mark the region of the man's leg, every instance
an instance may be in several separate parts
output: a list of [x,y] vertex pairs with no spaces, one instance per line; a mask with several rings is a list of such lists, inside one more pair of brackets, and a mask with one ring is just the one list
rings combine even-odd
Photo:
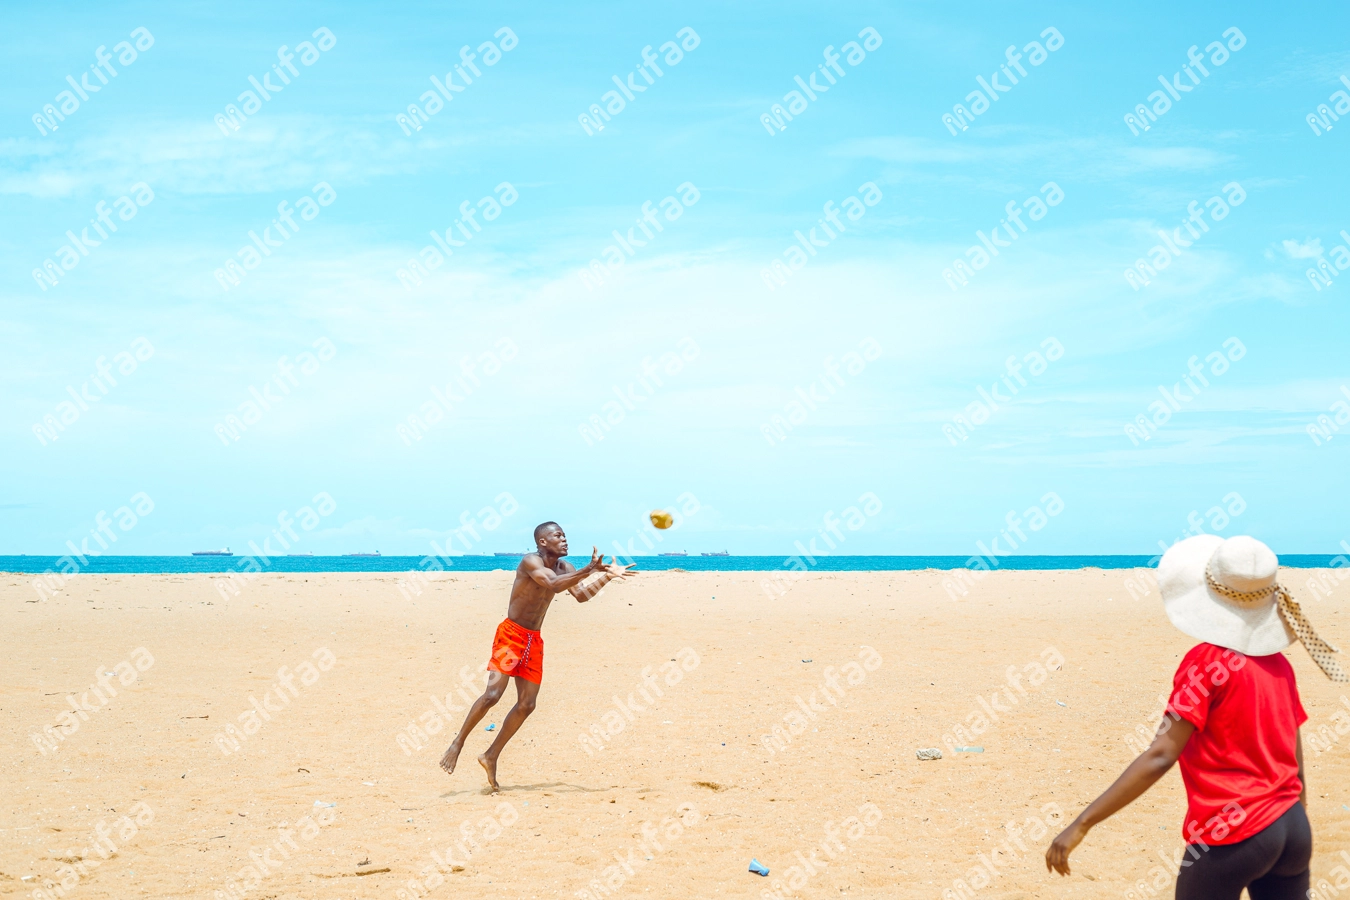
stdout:
[[487,750],[477,758],[487,773],[488,779],[493,792],[499,790],[496,778],[496,769],[498,757],[505,745],[516,732],[534,709],[541,685],[519,677],[513,677],[517,690],[517,701],[506,717],[498,736]]
[[489,670],[486,689],[470,708],[460,731],[443,756],[440,765],[447,773],[453,773],[457,760],[467,736],[492,707],[499,701],[507,685],[507,676],[495,670]]

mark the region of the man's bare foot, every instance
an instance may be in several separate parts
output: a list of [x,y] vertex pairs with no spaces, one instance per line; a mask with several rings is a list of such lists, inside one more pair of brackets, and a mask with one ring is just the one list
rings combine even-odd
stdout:
[[446,751],[439,764],[441,768],[449,774],[453,774],[461,748],[457,743],[452,743]]
[[496,760],[489,758],[485,753],[477,757],[478,762],[481,764],[485,771],[491,788],[491,793],[496,793],[500,790],[496,778]]

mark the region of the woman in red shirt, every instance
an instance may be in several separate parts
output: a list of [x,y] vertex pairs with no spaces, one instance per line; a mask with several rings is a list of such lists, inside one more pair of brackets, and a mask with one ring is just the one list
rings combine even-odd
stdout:
[[1182,631],[1203,641],[1184,656],[1174,677],[1171,698],[1155,740],[1106,791],[1057,837],[1046,853],[1047,868],[1069,875],[1069,855],[1091,828],[1134,801],[1179,761],[1189,802],[1183,832],[1187,846],[1181,858],[1175,897],[1179,900],[1237,900],[1246,887],[1252,900],[1302,900],[1308,891],[1312,836],[1307,816],[1300,725],[1308,719],[1299,698],[1291,665],[1279,651],[1300,639],[1321,669],[1335,681],[1348,681],[1332,656],[1334,650],[1317,636],[1292,598],[1277,582],[1278,560],[1266,545],[1247,536],[1224,540],[1207,533],[1178,543],[1165,553],[1158,566],[1158,581],[1168,617]]

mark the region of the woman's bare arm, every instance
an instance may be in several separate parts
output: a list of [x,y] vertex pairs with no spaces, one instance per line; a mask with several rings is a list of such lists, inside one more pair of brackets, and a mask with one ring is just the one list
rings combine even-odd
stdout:
[[1306,811],[1307,805],[1307,783],[1305,772],[1303,753],[1303,744],[1301,736],[1301,727],[1297,730],[1296,745],[1296,756],[1298,767],[1298,774],[1302,787],[1299,799]]
[[1131,763],[1117,780],[1079,815],[1053,842],[1046,852],[1047,869],[1066,875],[1070,874],[1069,855],[1086,836],[1089,830],[1135,800],[1152,786],[1174,765],[1195,729],[1191,723],[1183,719],[1174,721],[1168,730],[1156,736],[1152,744]]

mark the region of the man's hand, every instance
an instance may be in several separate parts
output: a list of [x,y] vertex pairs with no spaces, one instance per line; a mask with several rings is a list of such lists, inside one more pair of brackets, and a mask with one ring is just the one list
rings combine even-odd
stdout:
[[605,567],[605,572],[612,580],[618,580],[638,574],[636,571],[628,571],[637,563],[632,563],[625,565],[619,565],[616,558],[615,561]]
[[579,570],[578,574],[588,573],[596,569],[600,570],[600,577],[591,580],[584,584],[570,588],[570,593],[580,602],[585,602],[597,595],[603,587],[612,581],[620,580],[638,573],[628,571],[635,564],[619,565],[616,561],[608,565],[604,564],[602,555],[597,554],[584,570]]
[[593,554],[591,560],[585,568],[585,571],[592,572],[603,570],[605,567],[603,554],[599,553],[598,548],[593,545]]

